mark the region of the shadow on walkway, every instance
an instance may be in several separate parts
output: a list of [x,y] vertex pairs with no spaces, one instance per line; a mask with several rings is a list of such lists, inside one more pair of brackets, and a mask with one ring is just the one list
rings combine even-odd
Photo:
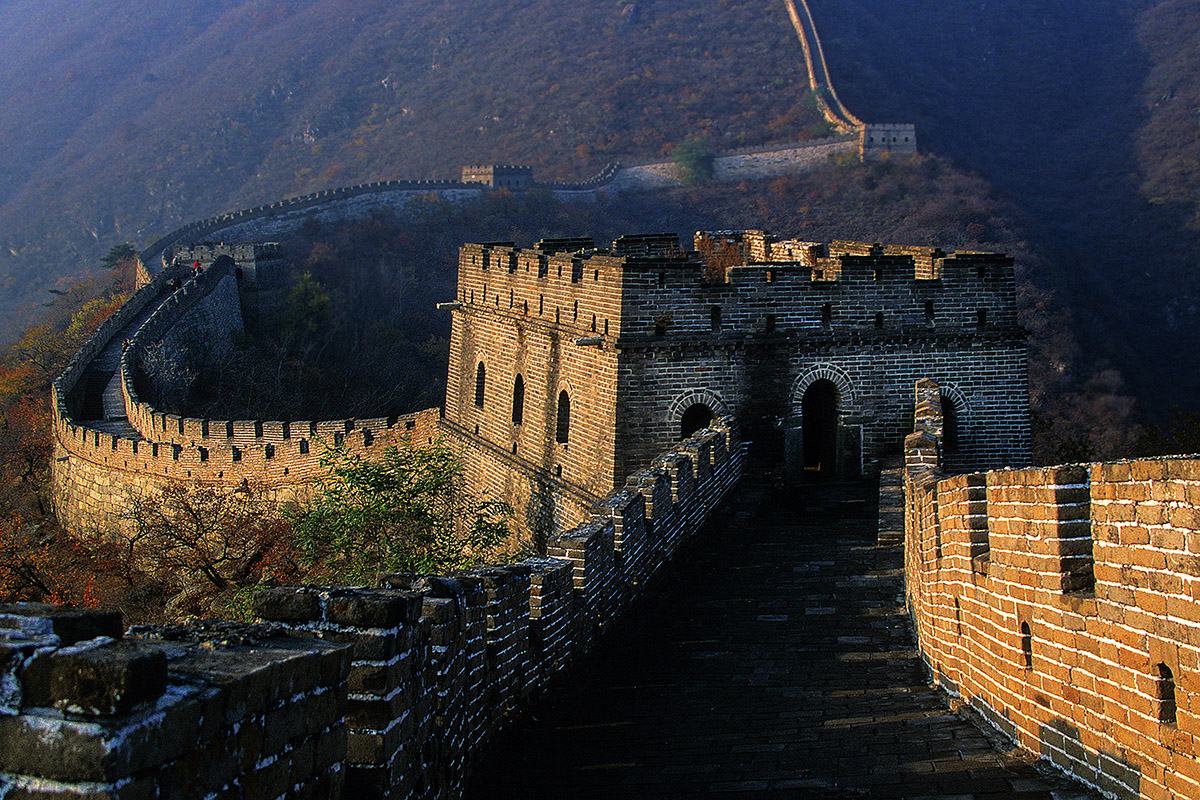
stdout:
[[623,619],[618,630],[585,665],[502,735],[475,772],[465,797],[478,800],[562,798],[802,797],[827,798],[1058,798],[1090,796],[1042,776],[1023,755],[997,752],[979,730],[949,711],[927,683],[902,606],[902,549],[875,547],[877,508],[874,485],[805,487],[782,501],[760,485],[741,488],[719,519],[679,554],[671,573]]

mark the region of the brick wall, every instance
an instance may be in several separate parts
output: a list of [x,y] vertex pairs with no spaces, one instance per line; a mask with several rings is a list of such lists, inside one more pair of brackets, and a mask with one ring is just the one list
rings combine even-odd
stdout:
[[1024,747],[1114,797],[1200,798],[1200,767],[1195,754],[1200,729],[1200,529],[1200,459],[1170,458],[945,476],[938,465],[939,416],[928,403],[907,446],[906,495],[906,578],[908,599],[924,657],[936,681]]
[[900,157],[914,154],[918,151],[915,127],[913,124],[866,124],[859,131],[859,151],[862,159],[872,159],[887,156]]
[[[501,485],[516,507],[542,513],[557,502],[546,488],[547,477],[578,493],[585,507],[679,439],[683,414],[695,403],[737,417],[755,441],[767,443],[803,433],[803,398],[814,381],[827,380],[837,388],[837,425],[847,444],[845,475],[877,472],[881,457],[899,452],[913,412],[909,386],[928,375],[940,381],[942,398],[954,409],[955,452],[948,457],[957,468],[985,468],[1025,461],[1029,451],[1027,368],[1024,332],[1017,321],[1011,257],[848,242],[822,244],[779,240],[758,230],[697,234],[698,252],[685,252],[674,237],[626,237],[601,250],[588,240],[546,241],[529,250],[502,244],[463,246],[460,256],[446,400],[446,423],[479,453],[475,470],[488,475],[479,485]],[[572,401],[572,442],[566,448],[553,446],[556,397],[565,388]],[[519,426],[511,422],[515,376],[523,376],[525,417]],[[732,246],[734,263],[704,266],[705,255]],[[483,397],[474,391],[483,365]]]
[[[327,221],[361,218],[383,210],[408,214],[409,205],[432,195],[453,202],[480,197],[483,187],[454,180],[442,181],[385,180],[321,191],[191,222],[152,242],[140,255],[150,272],[155,272],[163,254],[173,247],[206,240],[251,241],[275,238],[300,226],[308,219]],[[825,162],[832,155],[856,148],[856,137],[839,136],[805,142],[748,148],[718,155],[714,162],[717,180],[744,180],[790,174]],[[590,199],[599,193],[647,190],[676,184],[671,163],[656,162],[625,165],[609,163],[598,175],[578,183],[550,183],[540,184],[565,199]]]
[[741,451],[728,420],[720,420],[629,479],[629,488],[610,493],[585,523],[548,541],[549,557],[473,569],[447,576],[381,575],[378,588],[282,587],[256,592],[253,609],[267,624],[249,626],[222,623],[135,629],[122,637],[119,614],[72,611],[37,605],[0,607],[0,796],[29,798],[104,797],[117,798],[235,796],[246,798],[457,798],[471,767],[495,734],[593,646],[686,539],[695,534],[741,475]]
[[[180,264],[161,273],[104,323],[55,384],[53,395],[55,448],[53,496],[59,520],[68,530],[106,533],[125,528],[130,495],[152,491],[171,481],[202,482],[236,488],[247,479],[278,504],[307,498],[314,481],[327,472],[320,462],[326,446],[343,446],[350,453],[368,457],[392,446],[422,445],[439,436],[440,409],[384,418],[311,421],[221,420],[182,417],[159,410],[140,396],[137,387],[150,381],[138,369],[138,354],[160,342],[191,371],[230,343],[231,333],[241,327],[237,269],[249,283],[264,276],[246,276],[247,269],[275,256],[269,245],[204,245],[180,250]],[[120,353],[117,380],[125,419],[103,424],[76,421],[83,376],[94,358],[118,337],[126,343]],[[162,300],[144,321],[138,322],[156,297]],[[192,260],[199,260],[206,268],[196,276],[191,271]],[[183,284],[170,293],[168,282],[181,279]],[[182,391],[184,387],[157,386],[161,390]]]

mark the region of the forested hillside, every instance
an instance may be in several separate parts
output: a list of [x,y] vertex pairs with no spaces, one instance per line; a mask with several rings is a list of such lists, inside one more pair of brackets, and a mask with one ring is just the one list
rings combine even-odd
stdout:
[[[115,242],[140,244],[187,220],[285,196],[372,179],[452,177],[463,162],[530,163],[544,178],[586,177],[611,159],[657,156],[693,134],[720,148],[821,135],[828,129],[811,108],[799,45],[778,0],[573,0],[569,3],[441,0],[213,0],[209,2],[14,0],[0,6],[0,135],[0,283],[10,339],[32,316],[47,289],[87,270]],[[1071,312],[1079,357],[1061,365],[1060,377],[1081,387],[1097,375],[1123,376],[1146,409],[1162,415],[1173,405],[1195,405],[1200,375],[1190,354],[1200,348],[1200,239],[1195,222],[1200,193],[1200,139],[1194,117],[1200,97],[1200,0],[1073,0],[874,3],[867,0],[814,0],[811,4],[840,95],[857,115],[870,121],[916,121],[924,151],[941,154],[1005,193],[1033,266],[1031,285],[1053,290]]]
[[61,275],[76,273],[118,240],[141,244],[188,220],[300,193],[376,179],[454,177],[463,163],[529,163],[544,178],[587,177],[613,158],[656,156],[688,135],[707,137],[717,148],[805,138],[826,130],[806,95],[803,55],[782,6],[773,0],[721,0],[715,3],[609,0],[463,2],[459,0],[208,0],[201,2],[174,0],[15,0],[0,5],[0,137],[0,284],[9,300],[52,285]]
[[842,100],[866,119],[909,119],[917,122],[923,147],[948,156],[1010,195],[1021,212],[1027,239],[1045,259],[1044,277],[1074,309],[1085,360],[1094,367],[1116,366],[1146,409],[1156,415],[1175,405],[1196,408],[1200,385],[1195,355],[1200,344],[1200,242],[1194,221],[1200,192],[1200,143],[1196,116],[1200,101],[1200,3],[1195,0],[1044,0],[1035,4],[981,0],[948,4],[927,0],[887,5],[861,0],[818,0],[813,7]]

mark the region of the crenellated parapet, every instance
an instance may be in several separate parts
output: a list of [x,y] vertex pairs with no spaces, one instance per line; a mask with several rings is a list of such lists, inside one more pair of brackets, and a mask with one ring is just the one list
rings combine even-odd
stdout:
[[252,602],[261,624],[199,623],[121,631],[120,614],[75,611],[37,605],[0,607],[0,794],[9,789],[29,799],[84,796],[179,798],[234,795],[250,800],[319,797],[451,798],[460,796],[470,770],[495,735],[593,648],[686,540],[695,535],[740,477],[742,452],[730,420],[716,420],[601,501],[590,518],[548,542],[549,555],[442,576],[382,574],[375,588],[312,586],[260,589]]
[[346,773],[346,711],[350,648],[286,630],[283,626],[216,623],[122,630],[120,612],[83,611],[34,604],[0,605],[0,794],[30,798],[238,796],[247,800],[342,796]]
[[[241,285],[270,283],[275,279],[259,267],[279,259],[272,245],[212,245],[179,248],[162,271],[143,287],[97,331],[54,385],[54,499],[60,522],[70,530],[109,533],[126,528],[131,497],[152,492],[169,482],[202,483],[234,489],[249,481],[278,503],[305,499],[328,468],[321,461],[327,447],[342,447],[348,454],[371,458],[392,446],[421,445],[440,437],[438,409],[381,418],[283,421],[188,418],[161,410],[143,396],[147,387],[185,393],[189,376],[231,343],[233,333],[241,328]],[[176,364],[166,375],[147,375],[143,359],[152,349]]]
[[[911,381],[929,375],[941,383],[934,401],[947,415],[947,455],[956,466],[990,467],[1027,460],[1029,441],[1025,332],[1017,320],[1013,259],[1006,255],[843,241],[809,242],[750,231],[700,231],[686,249],[674,234],[630,234],[602,247],[588,238],[543,240],[529,249],[502,242],[463,245],[460,251],[457,294],[452,304],[451,358],[445,407],[447,424],[522,468],[557,475],[585,495],[597,499],[668,445],[714,416],[733,413],[758,441],[782,451],[789,479],[799,481],[812,469],[844,478],[877,472],[882,456],[899,451],[912,418]],[[590,424],[581,432],[583,448],[544,446],[555,439],[556,405],[565,395]]]
[[1200,459],[1180,457],[945,475],[938,457],[942,438],[937,411],[919,398],[937,387],[925,381],[917,389],[916,431],[906,441],[905,548],[907,598],[923,655],[935,681],[1025,748],[1114,797],[1200,798],[1200,777],[1195,756],[1200,726],[1200,511]]
[[620,343],[640,338],[691,337],[701,333],[839,335],[867,338],[1008,334],[1017,328],[1012,257],[990,253],[949,253],[931,247],[902,247],[840,241],[827,244],[782,240],[760,231],[698,232],[695,250],[682,248],[672,235],[651,248],[631,248],[626,237],[600,249],[589,240],[547,240],[528,250],[505,243],[465,245],[460,251],[458,301],[466,311],[480,311],[537,324],[558,326],[581,336],[595,333]]

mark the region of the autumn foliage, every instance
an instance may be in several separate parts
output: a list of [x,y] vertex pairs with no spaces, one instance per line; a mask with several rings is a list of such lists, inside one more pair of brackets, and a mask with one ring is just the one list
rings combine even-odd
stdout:
[[212,485],[171,483],[154,492],[129,498],[128,520],[130,529],[121,546],[121,559],[159,584],[168,598],[163,611],[167,617],[228,615],[237,616],[238,607],[244,605],[250,588],[267,581],[296,582],[301,576],[292,552],[290,526],[277,515],[275,507],[258,487],[247,483],[234,492]]

